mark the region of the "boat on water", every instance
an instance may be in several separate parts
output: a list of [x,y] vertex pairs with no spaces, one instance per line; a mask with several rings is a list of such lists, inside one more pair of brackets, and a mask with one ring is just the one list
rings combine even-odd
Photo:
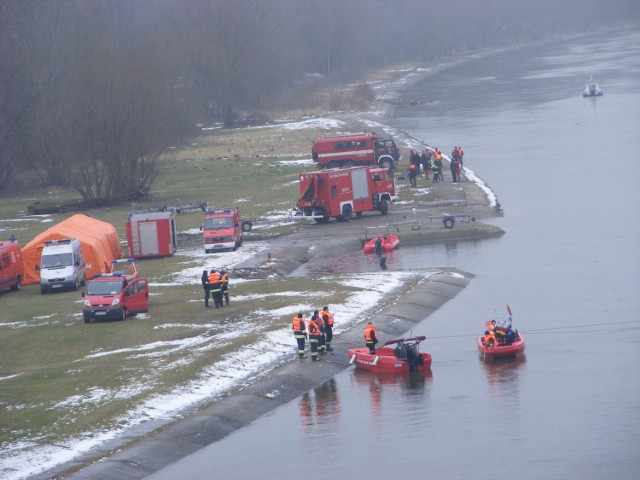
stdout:
[[495,320],[486,320],[486,328],[485,335],[482,335],[477,338],[477,346],[478,350],[482,355],[483,359],[511,358],[516,357],[523,353],[525,348],[525,344],[524,337],[518,331],[512,329],[512,312],[510,307],[507,303],[507,308],[508,316],[506,320],[498,322]]
[[601,96],[604,94],[603,93],[598,84],[598,83],[593,80],[593,77],[590,77],[589,81],[586,85],[585,89],[582,94],[583,97],[590,97]]
[[[362,242],[364,253],[374,253],[379,254],[391,252],[393,250],[399,245],[399,239],[396,235],[390,234],[387,226],[381,227],[366,227],[365,238]],[[382,228],[386,230],[378,234],[374,234],[370,239],[370,229],[380,229]]]
[[[387,341],[381,348],[376,349],[375,353],[372,354],[367,347],[359,348],[353,348],[348,350],[348,356],[350,359],[350,364],[354,364],[357,368],[368,371],[383,373],[391,373],[426,372],[430,371],[432,358],[429,353],[419,351],[419,343],[427,338],[424,336],[405,338]],[[387,345],[395,345],[395,347],[390,347]]]
[[514,333],[514,340],[510,343],[504,343],[498,342],[494,344],[490,345],[485,344],[484,340],[484,336],[478,336],[477,343],[478,350],[485,359],[512,358],[519,356],[524,352],[525,346],[525,341],[523,336],[516,330]]

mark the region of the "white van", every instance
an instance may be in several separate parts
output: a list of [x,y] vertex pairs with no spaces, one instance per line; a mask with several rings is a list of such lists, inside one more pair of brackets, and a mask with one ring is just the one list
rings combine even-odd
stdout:
[[65,289],[69,288],[77,291],[80,285],[85,285],[85,261],[80,241],[76,239],[62,239],[53,241],[46,241],[42,253],[40,266],[35,268],[40,270],[40,288],[42,294],[52,291]]

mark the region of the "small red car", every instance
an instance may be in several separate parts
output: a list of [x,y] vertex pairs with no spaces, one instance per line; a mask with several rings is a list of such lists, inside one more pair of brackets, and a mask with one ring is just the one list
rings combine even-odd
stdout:
[[[82,294],[84,298],[83,311],[84,322],[88,323],[93,319],[123,320],[129,315],[148,312],[149,287],[147,278],[139,278],[133,259],[126,260],[112,260],[112,272],[107,274],[96,274],[92,280],[87,283],[85,290]],[[114,265],[128,262],[131,273],[127,274],[121,271],[113,271]]]

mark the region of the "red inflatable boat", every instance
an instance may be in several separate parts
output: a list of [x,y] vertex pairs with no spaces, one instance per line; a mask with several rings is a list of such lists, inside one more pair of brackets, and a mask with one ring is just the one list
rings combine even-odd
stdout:
[[[386,342],[383,347],[376,349],[376,354],[370,354],[368,347],[360,348],[353,348],[348,350],[348,355],[350,359],[350,364],[354,364],[359,369],[375,372],[388,373],[425,372],[430,371],[432,356],[428,353],[419,351],[419,343],[427,338],[424,336],[420,336],[410,338],[393,340]],[[386,347],[394,343],[396,347]]]

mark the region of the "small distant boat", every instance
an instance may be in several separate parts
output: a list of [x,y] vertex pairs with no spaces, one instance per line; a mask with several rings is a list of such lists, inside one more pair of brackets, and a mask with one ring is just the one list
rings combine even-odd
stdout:
[[604,94],[603,93],[598,84],[598,83],[593,80],[593,77],[590,77],[589,81],[586,85],[585,89],[582,94],[583,97],[590,97],[601,96]]
[[[390,252],[396,248],[399,244],[399,239],[396,235],[390,234],[387,227],[366,227],[365,240],[362,240],[363,248],[364,253],[376,253],[376,242],[379,242],[380,248],[380,253],[385,252]],[[369,229],[378,229],[380,228],[385,228],[386,230],[384,233],[378,234],[369,239]]]
[[483,343],[484,336],[478,336],[477,343],[478,350],[483,356],[483,358],[505,358],[516,357],[524,352],[525,346],[525,342],[523,336],[516,329],[513,342],[506,344],[498,343],[492,346],[488,346]]
[[[420,336],[403,339],[392,340],[385,343],[383,347],[376,349],[376,354],[370,354],[368,347],[360,348],[353,348],[348,350],[348,355],[350,359],[350,364],[355,364],[356,368],[373,372],[388,373],[429,372],[431,366],[432,358],[429,353],[419,351],[419,343],[427,338],[424,336]],[[394,348],[387,347],[387,345],[397,344]]]

